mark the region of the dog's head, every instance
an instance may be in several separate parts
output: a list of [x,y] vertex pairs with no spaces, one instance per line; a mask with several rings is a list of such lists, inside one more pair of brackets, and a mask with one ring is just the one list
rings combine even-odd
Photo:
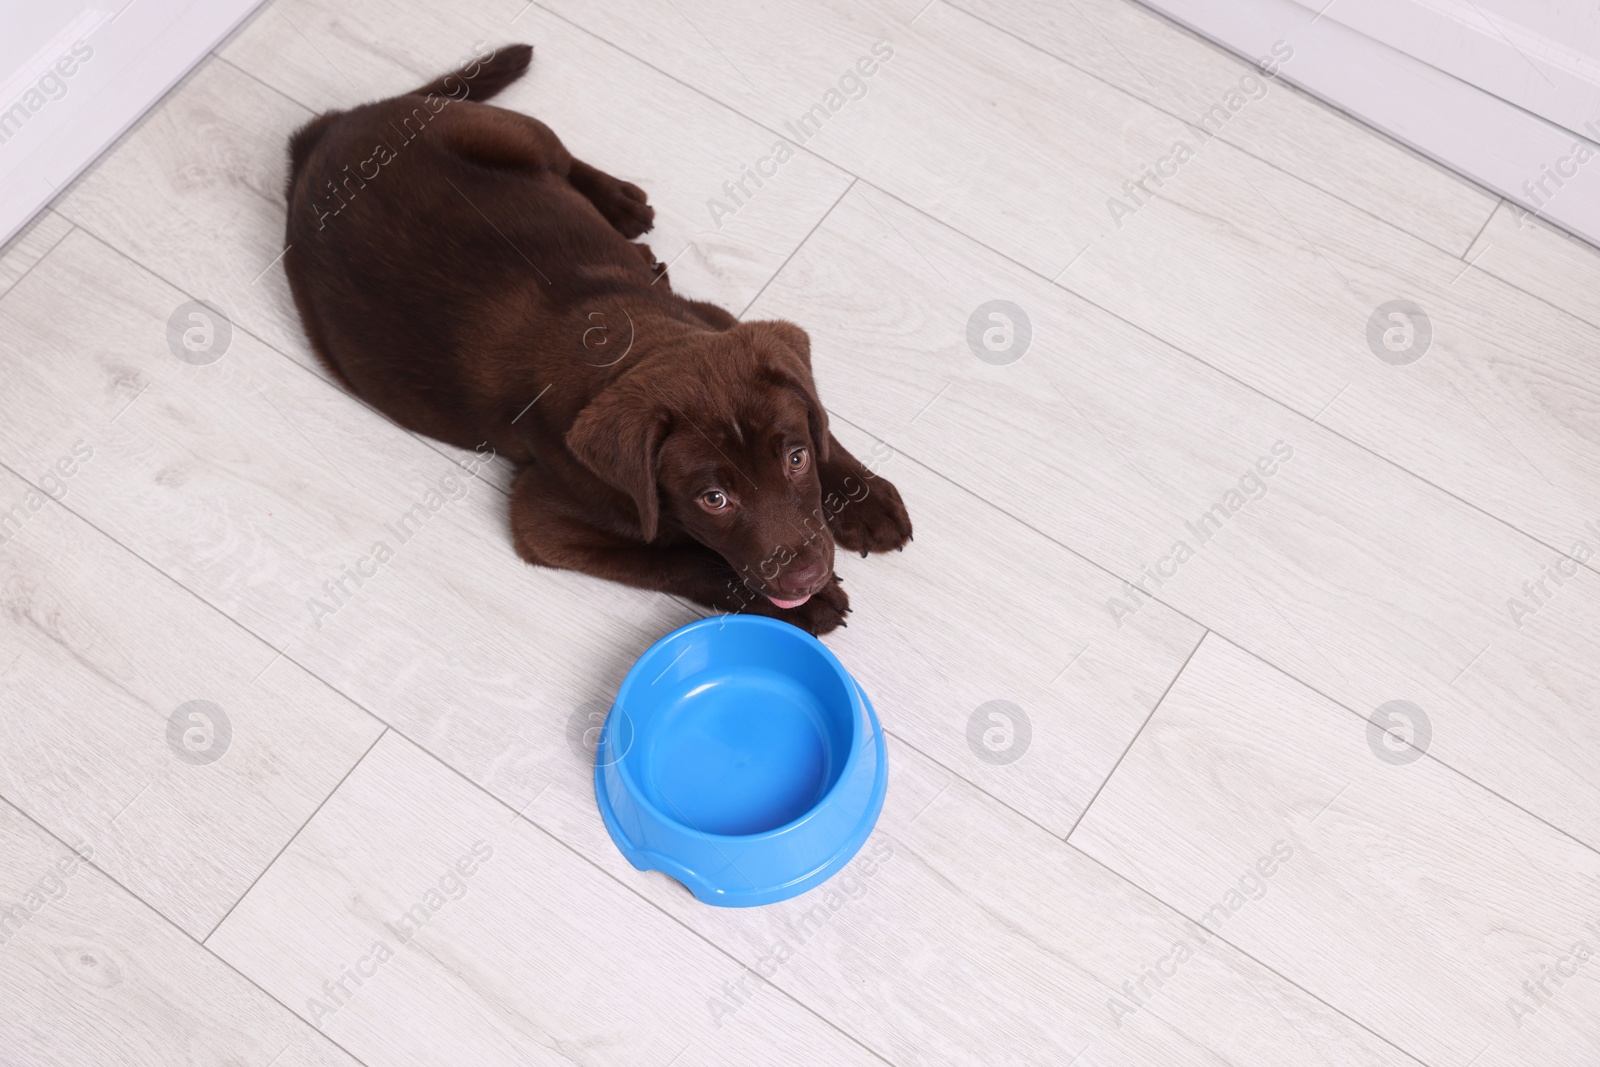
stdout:
[[787,321],[744,323],[729,331],[698,334],[661,352],[618,378],[581,412],[565,439],[570,450],[601,479],[633,498],[643,538],[653,541],[665,523],[672,524],[722,556],[742,580],[781,607],[798,606],[832,580],[834,545],[824,517],[819,468],[828,458],[829,432],[810,369],[809,341],[804,331]]

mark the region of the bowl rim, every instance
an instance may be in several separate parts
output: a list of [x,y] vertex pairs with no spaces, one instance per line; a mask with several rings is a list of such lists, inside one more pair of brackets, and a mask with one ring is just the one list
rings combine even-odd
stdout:
[[[601,818],[609,837],[626,860],[638,871],[659,871],[680,882],[703,905],[726,908],[744,908],[771,905],[792,899],[822,885],[840,872],[865,846],[880,819],[889,783],[885,737],[871,700],[857,682],[856,688],[864,706],[870,729],[864,741],[874,755],[862,759],[871,763],[873,780],[867,802],[851,833],[829,859],[808,873],[783,881],[765,881],[749,890],[732,889],[725,878],[706,876],[679,856],[634,843],[622,829],[612,803],[607,768],[597,765],[593,775],[596,798]],[[729,869],[737,870],[729,858]]]
[[864,735],[870,728],[859,686],[831,650],[813,635],[791,624],[772,618],[729,613],[704,617],[673,630],[653,643],[630,667],[608,713],[596,754],[597,760],[611,739],[612,717],[622,705],[624,697],[642,674],[641,665],[667,643],[697,630],[730,625],[773,629],[788,636],[797,636],[820,652],[824,661],[838,678],[850,699],[853,715],[851,743],[844,765],[828,790],[801,814],[779,826],[749,834],[717,834],[699,829],[660,810],[637,784],[626,763],[626,755],[609,761],[608,766],[616,772],[625,791],[638,806],[653,817],[705,840],[750,843],[778,836],[807,821],[828,804],[860,762]]

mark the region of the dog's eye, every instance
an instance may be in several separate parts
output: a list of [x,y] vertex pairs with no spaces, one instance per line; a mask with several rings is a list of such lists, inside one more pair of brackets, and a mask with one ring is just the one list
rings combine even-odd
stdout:
[[727,506],[727,498],[723,492],[716,490],[712,490],[701,494],[700,501],[703,506],[712,511],[721,510]]
[[798,473],[803,471],[808,467],[809,458],[807,449],[801,447],[791,451],[788,456],[788,468],[791,473]]

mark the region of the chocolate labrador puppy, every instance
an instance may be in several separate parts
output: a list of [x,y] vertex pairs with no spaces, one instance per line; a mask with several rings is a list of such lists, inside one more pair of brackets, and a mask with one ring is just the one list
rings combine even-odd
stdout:
[[865,554],[903,547],[913,529],[897,490],[847,452],[832,435],[812,377],[807,333],[788,321],[740,322],[722,308],[674,294],[664,268],[637,238],[651,228],[654,213],[643,190],[572,157],[551,129],[531,117],[483,103],[526,72],[533,49],[516,44],[476,56],[460,69],[406,95],[315,118],[292,137],[285,267],[304,326],[319,357],[350,390],[405,427],[460,447],[504,454],[518,465],[511,500],[513,541],[525,560],[683,596],[716,609],[772,615],[820,635],[844,623],[849,602],[833,571],[835,544]]

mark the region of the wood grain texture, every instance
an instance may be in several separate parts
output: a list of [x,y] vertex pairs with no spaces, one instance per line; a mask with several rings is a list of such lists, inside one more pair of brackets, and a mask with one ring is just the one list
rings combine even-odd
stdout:
[[[1217,134],[1222,140],[1448,252],[1462,254],[1493,209],[1497,197],[1285,83],[1262,81],[1258,68],[1129,0],[1074,0],[1069,5],[1040,0],[962,0],[952,5],[997,25],[1059,59],[1095,75],[1175,117],[1196,122],[1234,91],[1245,101]],[[1293,72],[1293,55],[1279,66]],[[1296,40],[1291,36],[1283,41],[1292,51]]]
[[[1411,1064],[1584,1063],[1600,1053],[1594,964],[1566,973],[1591,921],[1600,810],[1600,585],[1577,540],[1600,550],[1600,436],[1592,250],[1527,230],[1482,194],[1280,84],[1244,106],[1131,215],[1108,208],[1247,67],[1129,4],[918,0],[483,2],[439,6],[275,0],[166,100],[0,260],[0,921],[79,837],[95,858],[0,949],[0,1062],[317,1064],[388,1063]],[[534,69],[499,102],[549,121],[579,156],[646,186],[661,214],[652,245],[685,291],[810,330],[818,381],[841,438],[904,491],[919,533],[902,555],[839,562],[857,611],[828,641],[871,693],[889,734],[891,789],[876,833],[848,872],[801,898],[758,910],[705,909],[670,879],[630,868],[594,813],[591,739],[626,669],[652,641],[701,612],[672,599],[520,563],[506,531],[505,467],[404,433],[330,383],[307,351],[282,275],[284,140],[311,113],[405,90],[449,67],[477,41],[535,43]],[[178,701],[200,696],[228,709],[231,751],[208,767],[178,762],[164,732]],[[1401,297],[1424,307],[1434,335],[1420,362],[1391,366],[1368,345],[1373,309]],[[1432,728],[1421,762],[1385,763],[1364,718],[1393,699],[1413,700]],[[707,202],[782,135],[805,148],[717,229]],[[171,348],[194,298],[215,302],[237,327],[215,363],[186,362]],[[64,496],[7,529],[5,512],[82,440],[94,453],[60,478]],[[391,927],[432,889],[444,900],[404,946]],[[1247,876],[1280,839],[1294,846],[1255,900]],[[494,851],[458,882],[443,880],[480,839]],[[816,105],[829,115],[813,137],[787,127]],[[1235,891],[1249,902],[1223,923],[1204,916]],[[399,951],[364,975],[380,937]]]
[[[897,484],[917,524],[917,539],[902,553],[840,563],[852,601],[851,626],[828,637],[828,643],[852,669],[896,735],[1059,836],[1070,830],[1199,640],[1202,628],[1161,605],[1118,629],[1103,608],[1107,598],[1118,594],[1122,582],[905,456],[893,455],[879,463],[877,472]],[[835,431],[856,456],[868,457],[889,451],[880,440],[836,418]]]
[[[269,644],[249,669],[272,670],[276,649],[322,678],[513,804],[526,803],[569,757],[565,724],[589,703],[608,700],[629,664],[657,635],[700,612],[666,598],[520,564],[505,538],[504,500],[327,384],[292,367],[277,370],[272,354],[241,333],[221,363],[191,369],[163,351],[98,368],[76,364],[18,390],[15,429],[18,450],[43,455],[53,410],[114,411],[140,397],[116,423],[113,462],[85,472],[84,513]],[[891,559],[841,560],[863,624],[834,638],[912,741],[1061,835],[1069,829],[1198,640],[1200,629],[1160,607],[1118,630],[1102,606],[1119,582],[923,468],[884,469],[934,522],[918,549]],[[55,294],[97,287],[106,297],[90,317],[108,349],[125,333],[155,334],[164,308],[182,298],[81,234],[28,284],[41,287],[30,306],[49,307]],[[967,731],[979,708],[997,699],[1018,704],[1029,721],[1026,758],[988,764],[975,753]],[[400,544],[390,530],[430,486],[456,474],[469,490],[423,533]],[[55,351],[84,341],[83,327],[19,314],[17,342]],[[378,540],[396,550],[368,588],[341,578]],[[867,438],[840,427],[860,455],[871,456]],[[472,635],[463,648],[440,644],[440,632]],[[322,583],[344,580],[345,604]],[[225,426],[227,464],[213,459]]]
[[5,624],[0,633],[0,794],[67,842],[88,841],[96,864],[183,930],[200,938],[211,930],[378,735],[381,726],[334,691],[291,664],[256,678],[269,649],[68,511],[93,490],[86,472],[117,459],[103,442],[104,425],[83,424],[62,429],[66,476],[27,464],[36,486],[0,469],[0,596]]
[[655,229],[643,239],[671,269],[675,289],[740,311],[849,184],[849,176],[811,154],[800,151],[761,186],[728,217],[715,218],[706,206],[709,198],[728,199],[721,186],[768,153],[776,139],[754,123],[540,9],[517,0],[497,0],[468,9],[457,5],[354,8],[341,3],[287,1],[275,4],[221,52],[230,61],[313,111],[350,106],[380,95],[404,92],[458,65],[477,40],[492,45],[525,40],[536,45],[530,73],[495,99],[495,104],[535,116],[549,125],[577,157],[646,189],[656,210]]
[[365,1061],[386,1064],[671,1063],[873,1064],[882,1062],[787,996],[773,995],[713,1022],[701,1001],[733,967],[732,960],[392,732],[380,743],[213,936],[208,946]]
[[96,1064],[147,1067],[234,1067],[245,1064],[279,1067],[356,1067],[356,1061],[168,923],[9,804],[0,802],[0,909],[0,969],[0,1058],[10,1067]]
[[[1141,150],[1167,147],[1168,140],[1141,139],[1142,124],[1165,116],[1121,91],[957,10],[935,3],[912,25],[921,3],[831,0],[805,5],[770,3],[757,7],[726,0],[658,7],[640,0],[605,0],[596,4],[553,2],[552,10],[720,100],[849,172],[920,206],[942,220],[1054,276],[1072,257],[1091,227],[1102,228],[1105,198],[1127,177],[1137,176]],[[799,126],[812,107],[827,117]],[[863,79],[858,63],[867,63],[874,72]]]
[[[1166,197],[1148,204],[1109,241],[1096,243],[1059,279],[1062,285],[1426,480],[1564,552],[1600,509],[1600,392],[1585,355],[1600,346],[1600,331],[1441,251],[1332,203],[1308,186],[1273,170],[1250,173],[1218,151],[1195,159]],[[1175,230],[1199,218],[1211,232],[1204,241],[1175,241]],[[1396,320],[1389,310],[1395,301],[1407,301],[1419,310]],[[1404,352],[1388,352],[1384,335],[1396,330],[1387,343],[1410,346]]]
[[299,325],[282,267],[287,137],[312,114],[214,58],[205,62],[133,131],[77,181],[54,210],[196,299],[209,302],[237,325],[310,367],[317,367]]
[[[323,376],[327,376],[306,343],[278,257],[283,253],[285,150],[289,134],[314,113],[227,62],[212,61],[189,79],[77,185],[58,208],[88,231],[189,295],[212,304],[237,326]],[[751,123],[556,21],[531,27],[533,12],[516,25],[546,41],[532,72],[498,101],[546,118],[574,149],[593,161],[645,182],[657,205],[657,230],[649,239],[660,258],[674,261],[675,287],[740,310],[848,185],[849,177],[804,152],[782,166],[780,178],[715,230],[703,202],[773,141]],[[291,13],[285,21],[284,5],[270,5],[230,43],[228,54],[253,65],[261,79],[285,76],[318,111],[379,95],[377,91],[358,93],[329,69],[317,50],[340,46],[336,40],[313,45],[302,33],[318,33],[310,14]],[[449,32],[423,32],[405,16],[389,33],[415,33],[417,72],[374,57],[376,68],[362,73],[396,93],[453,64],[478,33],[489,31],[469,14]],[[281,65],[303,53],[339,85],[306,92],[307,69]],[[349,32],[347,16],[327,17],[329,34]],[[635,97],[643,95],[662,110],[653,116],[636,108]],[[504,489],[510,474],[503,466],[491,473],[491,483]],[[468,455],[443,444],[429,445],[458,461]],[[680,149],[686,138],[698,149],[686,156]],[[618,64],[628,67],[628,79],[617,81]],[[348,67],[348,42],[338,54]]]
[[[72,236],[22,283],[28,298],[0,303],[0,346],[10,375],[0,425],[0,451],[26,470],[45,466],[71,444],[74,424],[108,427],[96,440],[97,461],[83,467],[67,505],[263,642],[240,667],[250,678],[300,664],[385,722],[426,741],[453,764],[492,777],[496,766],[516,760],[527,744],[564,753],[566,720],[589,700],[609,699],[629,665],[659,635],[696,616],[675,600],[573,573],[529,567],[511,549],[504,497],[408,434],[241,332],[218,362],[191,367],[166,348],[165,321],[185,297],[81,232]],[[49,310],[70,298],[82,317],[64,321]]]
[[[1600,697],[1600,587],[1587,569],[1558,585],[1546,576],[1557,554],[1303,418],[884,196],[857,186],[758,300],[754,315],[794,317],[821,305],[831,313],[811,318],[814,360],[840,415],[1143,589],[1125,588],[1105,605],[1108,621],[1128,624],[1152,595],[1363,714],[1392,698],[1412,698],[1436,716],[1438,758],[1592,844],[1600,793],[1578,754],[1600,746],[1600,728],[1589,711]],[[1018,362],[998,367],[978,358],[968,341],[969,320],[982,304],[998,297],[1014,301],[1031,320],[1032,342]],[[1522,583],[1546,582],[1536,607]],[[1530,610],[1513,615],[1513,597]]]
[[1502,279],[1562,309],[1593,326],[1600,327],[1600,250],[1535,217],[1510,203],[1502,202],[1464,258],[1477,269]]
[[[1600,976],[1590,955],[1600,943],[1600,914],[1592,891],[1600,874],[1600,857],[1415,750],[1369,742],[1367,723],[1212,634],[1197,652],[1071,840],[1271,967],[1429,1063],[1583,1063],[1600,1056]],[[1251,871],[1258,852],[1281,839],[1291,855],[1266,879]],[[1256,874],[1230,902],[1219,892],[1243,874]]]
[[[1412,1064],[1413,1060],[1215,938],[1201,946],[1181,916],[891,736],[888,749],[891,780],[878,826],[859,858],[834,880],[793,900],[754,909],[707,909],[665,875],[636,873],[618,853],[593,813],[592,772],[576,771],[533,800],[525,813],[631,888],[735,957],[701,993],[704,1016],[774,996],[758,973],[895,1064],[991,1063],[1114,1064]],[[1192,956],[1145,1010],[1119,1014],[1110,1005],[1137,982],[1182,940],[1191,941]]]
[[[1557,313],[1442,251],[1190,125],[947,4],[881,3],[749,8],[722,0],[677,13],[632,0],[610,0],[602,6],[557,5],[566,15],[778,129],[818,100],[875,38],[891,41],[896,55],[873,76],[866,95],[831,118],[806,146],[861,178],[1285,404],[1562,550],[1595,515],[1592,501],[1600,498],[1600,394],[1581,363],[1600,342],[1597,331]],[[1413,300],[1431,320],[1432,344],[1420,363],[1398,368],[1378,359],[1368,341],[1369,320],[1391,300]],[[707,58],[712,49],[740,58],[750,85]],[[1154,166],[1168,174],[1130,190]]]
[[26,228],[0,250],[0,296],[2,296],[72,229],[72,224],[53,210],[46,209]]

